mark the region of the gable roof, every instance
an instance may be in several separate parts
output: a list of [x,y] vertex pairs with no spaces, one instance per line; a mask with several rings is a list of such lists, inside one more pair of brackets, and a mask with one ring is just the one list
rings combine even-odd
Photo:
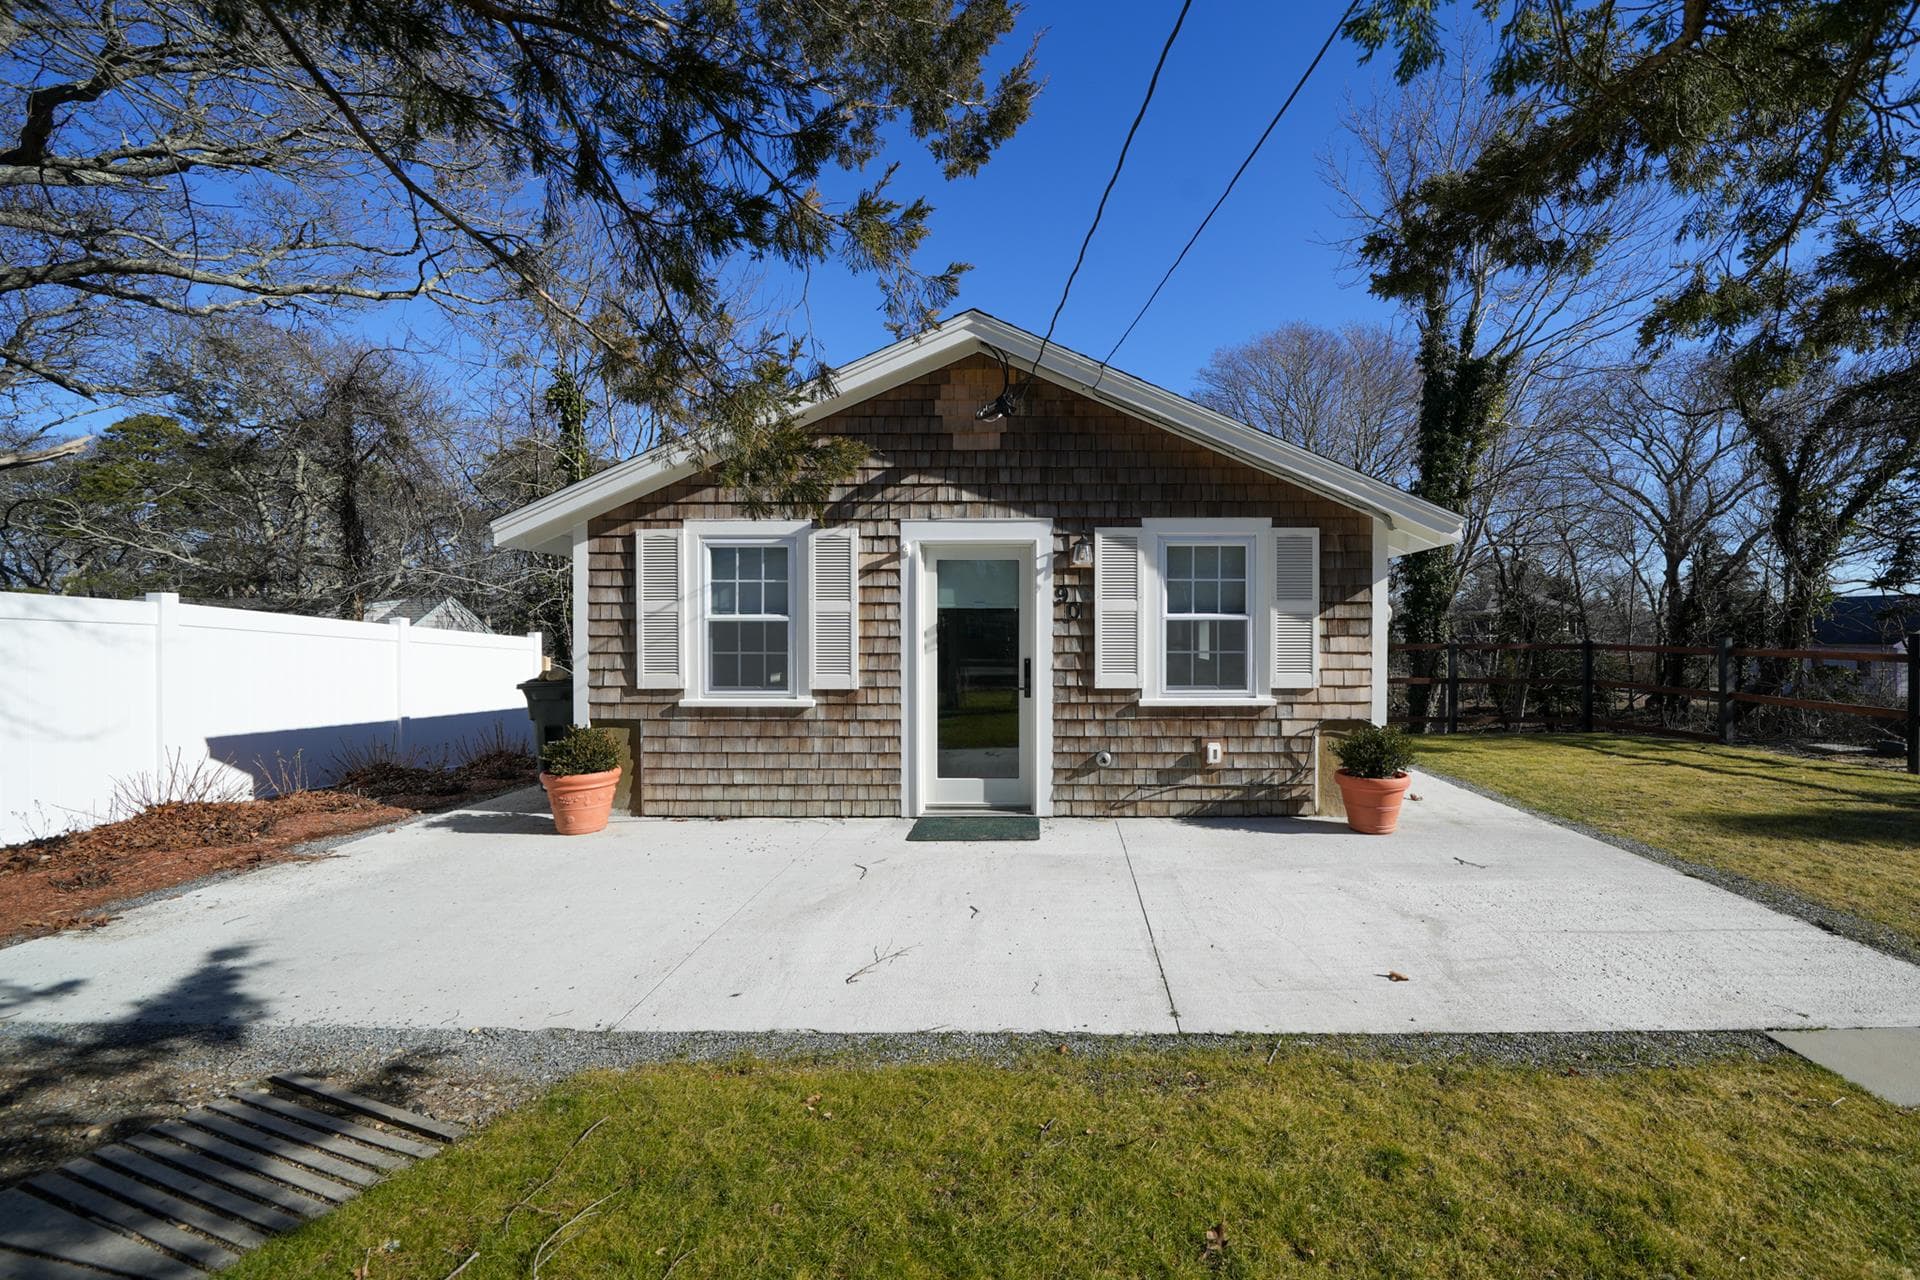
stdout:
[[475,613],[456,598],[417,596],[374,601],[364,605],[362,620],[369,622],[388,622],[404,617],[413,625],[428,628],[491,634],[491,628]]
[[[832,391],[799,411],[799,422],[812,422],[972,354],[997,352],[1018,368],[1033,369],[1048,380],[1333,501],[1383,519],[1389,530],[1389,551],[1394,555],[1457,543],[1461,537],[1462,517],[1399,489],[1237,421],[1190,400],[1053,343],[1043,344],[1040,337],[978,310],[970,310],[835,370]],[[702,469],[689,450],[668,442],[491,522],[496,546],[563,555],[570,550],[572,527]]]
[[1842,647],[1862,647],[1876,645],[1900,646],[1908,632],[1920,630],[1920,596],[1863,595],[1834,598],[1825,615],[1814,623],[1813,643]]

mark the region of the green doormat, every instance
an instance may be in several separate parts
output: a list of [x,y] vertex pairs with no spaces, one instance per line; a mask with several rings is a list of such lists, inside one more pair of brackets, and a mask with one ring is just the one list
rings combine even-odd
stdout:
[[906,838],[910,841],[936,842],[1038,841],[1040,833],[1038,817],[1023,815],[943,815],[924,817],[916,821]]

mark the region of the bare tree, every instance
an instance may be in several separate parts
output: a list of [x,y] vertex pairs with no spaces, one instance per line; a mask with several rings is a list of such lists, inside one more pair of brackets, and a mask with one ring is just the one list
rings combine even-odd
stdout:
[[[1739,519],[1756,511],[1754,461],[1717,365],[1705,358],[1677,357],[1652,367],[1612,372],[1600,381],[1588,406],[1570,425],[1578,474],[1594,487],[1594,500],[1632,526],[1649,554],[1631,559],[1657,624],[1658,644],[1700,644],[1714,595],[1763,534],[1759,521]],[[1678,655],[1667,655],[1660,683],[1684,684]],[[1732,548],[1707,565],[1704,556]]]
[[1279,438],[1393,484],[1404,485],[1411,477],[1419,385],[1412,345],[1382,325],[1351,324],[1335,330],[1295,321],[1240,344],[1220,349],[1198,375],[1200,402]]
[[[150,391],[147,335],[170,319],[202,319],[319,304],[366,303],[412,298],[473,283],[480,256],[431,206],[395,194],[360,140],[317,93],[296,83],[291,60],[249,30],[227,31],[193,5],[101,2],[15,6],[11,20],[1,25],[0,98],[16,120],[0,161],[0,395],[12,403],[14,420],[46,432],[64,424],[45,396],[51,390],[90,402]],[[415,158],[493,234],[531,236],[538,218],[532,209],[514,209],[502,175],[440,137],[425,140]],[[395,140],[400,103],[368,106],[382,131]]]
[[[1528,218],[1465,246],[1434,249],[1426,224],[1428,194],[1525,123],[1526,107],[1489,94],[1479,51],[1467,43],[1448,63],[1414,78],[1394,92],[1348,110],[1346,152],[1324,158],[1323,170],[1352,232],[1344,243],[1376,294],[1402,304],[1416,330],[1421,385],[1413,491],[1486,527],[1472,509],[1495,506],[1498,459],[1510,434],[1537,436],[1539,423],[1557,413],[1558,387],[1599,345],[1634,321],[1633,304],[1652,294],[1652,203],[1568,202],[1528,211]],[[1407,641],[1432,642],[1447,638],[1451,605],[1483,549],[1469,538],[1460,548],[1425,551],[1401,563],[1402,604],[1397,619]],[[1410,690],[1414,726],[1426,721],[1426,686]],[[1607,270],[1594,270],[1604,252]]]
[[1783,647],[1804,647],[1832,589],[1837,570],[1843,562],[1889,552],[1888,542],[1910,537],[1915,521],[1911,503],[1920,482],[1920,354],[1911,343],[1842,365],[1829,362],[1789,388],[1765,391],[1742,379],[1733,382],[1733,410],[1749,436],[1758,472],[1767,488],[1767,533],[1779,572],[1776,641]]

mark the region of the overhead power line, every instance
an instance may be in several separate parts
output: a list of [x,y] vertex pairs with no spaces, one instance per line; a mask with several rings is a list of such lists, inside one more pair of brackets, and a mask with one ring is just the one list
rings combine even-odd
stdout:
[[[1184,0],[1160,52],[1138,110],[1126,134],[1112,172],[1105,186],[1029,373],[1029,380],[1036,374],[1100,222],[1109,198],[1122,172],[1131,145],[1153,98],[1161,74],[1191,6],[1192,0]],[[982,407],[977,416],[984,419],[1001,417],[1013,411],[1015,398],[1010,385],[993,401]]]
[[1221,194],[1206,214],[1126,329],[1101,361],[1101,374],[1141,321],[1209,224],[1222,207],[1338,37],[1359,0],[1350,0],[1320,48],[1232,176]]

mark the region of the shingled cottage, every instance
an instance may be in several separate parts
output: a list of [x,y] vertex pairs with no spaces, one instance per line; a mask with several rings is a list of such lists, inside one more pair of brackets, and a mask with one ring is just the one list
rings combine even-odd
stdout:
[[[572,557],[575,718],[615,730],[631,752],[625,808],[660,816],[905,815],[983,809],[1076,816],[1300,814],[1319,808],[1324,728],[1385,718],[1389,559],[1459,540],[1459,516],[1151,385],[974,310],[838,369],[832,393],[803,414],[816,430],[859,439],[868,459],[817,520],[755,519],[683,450],[665,446],[604,471],[494,522],[498,545]],[[1019,389],[1016,413],[979,417],[1008,386]]]

